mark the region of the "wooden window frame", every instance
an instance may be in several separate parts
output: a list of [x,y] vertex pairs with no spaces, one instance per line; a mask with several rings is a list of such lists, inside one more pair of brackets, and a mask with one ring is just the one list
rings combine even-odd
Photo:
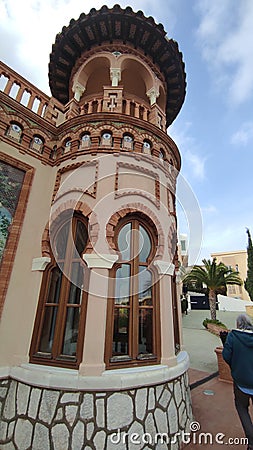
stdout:
[[[47,295],[49,288],[50,280],[50,276],[54,268],[56,268],[57,264],[51,250],[51,262],[47,267],[43,275],[37,311],[35,320],[33,333],[30,350],[30,362],[36,364],[43,364],[45,365],[77,369],[82,361],[85,328],[87,308],[88,292],[87,288],[81,292],[80,305],[80,314],[78,328],[78,336],[76,350],[76,357],[61,354],[61,350],[63,346],[64,339],[64,335],[66,328],[67,311],[70,306],[74,308],[73,304],[69,304],[67,300],[71,284],[71,281],[63,274],[61,283],[57,315],[52,348],[52,352],[47,354],[39,351],[39,347],[42,334],[45,313],[47,305]],[[71,253],[71,247],[70,242],[72,237],[71,230],[68,234],[68,240],[66,248],[66,253],[64,259],[64,269],[67,265],[67,273],[70,268],[74,260]],[[86,219],[80,214],[74,214],[71,223],[73,233],[74,222],[76,234],[76,226],[79,220],[86,226],[88,236],[88,224]],[[89,276],[88,267],[85,279],[86,285],[88,288]],[[82,253],[83,255],[88,245],[88,238]],[[61,224],[60,228],[67,222],[66,218]],[[76,238],[74,233],[73,239]]]
[[[129,353],[130,357],[117,358],[112,356],[112,349],[114,326],[114,295],[116,280],[116,270],[124,264],[130,264],[130,261],[122,260],[116,263],[111,270],[109,276],[109,295],[107,309],[107,318],[105,350],[105,363],[107,369],[112,369],[128,367],[141,366],[159,364],[161,356],[161,340],[160,317],[160,311],[159,288],[156,269],[150,265],[154,257],[157,244],[156,233],[152,227],[144,221],[142,217],[137,214],[132,214],[122,219],[117,226],[115,230],[115,234],[114,238],[116,244],[118,241],[118,236],[120,231],[126,224],[130,222],[134,225],[132,229],[137,229],[140,225],[147,231],[151,241],[151,251],[146,263],[139,262],[138,258],[134,258],[131,263],[134,268],[134,275],[137,275],[139,266],[146,266],[151,273],[154,281],[152,285],[153,312],[152,331],[154,351],[152,357],[148,356],[142,358],[138,358],[138,341],[139,311],[145,307],[139,307],[138,294],[131,292],[129,296],[130,300],[129,307],[130,311],[129,330]],[[134,245],[135,236],[130,246]]]

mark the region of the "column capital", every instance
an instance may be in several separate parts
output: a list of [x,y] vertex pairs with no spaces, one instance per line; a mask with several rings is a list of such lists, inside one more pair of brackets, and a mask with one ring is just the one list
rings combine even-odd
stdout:
[[86,89],[83,85],[78,82],[76,82],[73,87],[74,97],[75,100],[79,102],[83,93]]
[[84,253],[83,258],[89,268],[102,268],[111,269],[113,265],[118,259],[118,255],[114,254],[97,254],[93,253],[91,254],[85,254]]
[[121,69],[117,68],[111,68],[110,71],[110,78],[112,82],[112,86],[114,87],[118,86],[118,84],[121,79]]
[[174,275],[175,265],[171,262],[159,260],[155,260],[154,263],[155,266],[157,267],[158,271],[159,274]]
[[156,103],[156,99],[158,98],[160,94],[158,89],[157,87],[153,87],[149,89],[146,93],[147,97],[148,96],[150,100],[150,104],[151,106]]

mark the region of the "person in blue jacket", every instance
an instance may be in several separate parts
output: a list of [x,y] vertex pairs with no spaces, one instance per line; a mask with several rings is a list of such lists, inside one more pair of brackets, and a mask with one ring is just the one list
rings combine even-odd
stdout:
[[249,317],[245,314],[241,314],[237,317],[236,324],[237,328],[230,331],[227,336],[222,353],[224,360],[230,365],[231,373],[234,383],[234,394],[235,406],[237,411],[243,428],[248,441],[248,450],[253,450],[253,425],[249,410],[250,398],[253,403],[253,326]]

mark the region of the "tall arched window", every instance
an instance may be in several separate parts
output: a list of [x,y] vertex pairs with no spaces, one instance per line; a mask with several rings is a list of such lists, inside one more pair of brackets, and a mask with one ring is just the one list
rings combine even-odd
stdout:
[[34,363],[47,364],[66,367],[77,368],[81,362],[85,323],[88,279],[88,270],[82,259],[82,255],[86,247],[88,238],[87,223],[81,216],[73,216],[62,223],[52,239],[52,261],[44,272],[37,314],[35,322],[30,354],[30,361]]
[[150,364],[159,362],[160,356],[160,343],[159,302],[154,269],[150,265],[154,256],[156,239],[153,230],[135,216],[122,220],[115,234],[119,258],[111,273],[111,297],[108,302],[107,333],[105,356],[107,367],[112,367]]

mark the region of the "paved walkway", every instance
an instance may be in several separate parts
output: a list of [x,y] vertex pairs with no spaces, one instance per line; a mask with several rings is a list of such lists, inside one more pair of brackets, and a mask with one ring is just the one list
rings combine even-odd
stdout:
[[[183,330],[184,348],[189,353],[190,359],[189,379],[191,387],[191,395],[194,419],[196,422],[195,429],[201,429],[193,433],[189,444],[185,445],[185,450],[199,450],[204,447],[207,450],[222,450],[222,445],[226,445],[225,449],[246,449],[247,445],[243,443],[244,435],[237,413],[234,406],[233,395],[233,387],[232,383],[220,381],[217,374],[218,368],[215,351],[215,347],[222,345],[220,339],[209,332],[203,327],[202,323],[205,318],[209,316],[209,311],[192,311],[187,315],[183,317]],[[235,322],[238,312],[221,312],[217,311],[217,318],[231,328],[235,326]],[[202,434],[202,437],[199,433],[209,433],[208,435]]]

